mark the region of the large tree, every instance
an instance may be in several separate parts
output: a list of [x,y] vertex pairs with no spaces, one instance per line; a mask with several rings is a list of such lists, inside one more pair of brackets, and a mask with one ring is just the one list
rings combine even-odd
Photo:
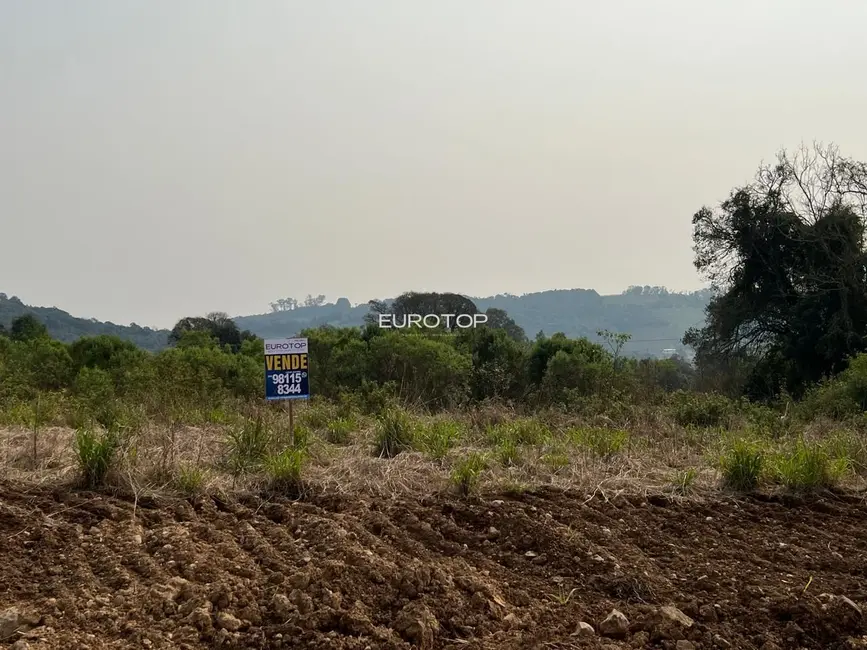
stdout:
[[169,342],[177,344],[189,332],[200,332],[206,334],[216,340],[221,346],[228,345],[233,352],[238,352],[241,348],[243,341],[255,339],[255,336],[247,330],[241,331],[233,320],[225,312],[213,312],[204,317],[188,317],[180,319],[169,334]]
[[[383,301],[372,300],[368,303],[371,310],[365,317],[365,321],[369,323],[377,323],[379,314],[390,314],[401,317],[416,314],[423,316],[431,314],[436,315],[454,314],[458,315],[462,314],[473,315],[480,312],[474,302],[468,298],[459,294],[451,293],[421,292],[405,292],[396,298],[389,304]],[[450,319],[450,329],[454,330],[457,326],[455,319]]]
[[864,350],[867,331],[867,262],[864,245],[867,198],[867,165],[841,156],[836,146],[812,145],[790,153],[781,150],[774,164],[762,164],[753,182],[734,190],[716,211],[705,206],[693,216],[695,266],[712,283],[715,293],[708,306],[706,326],[688,331],[683,342],[694,347],[699,367],[734,360],[748,361],[751,367],[744,389],[751,397],[770,397],[785,389],[798,396],[810,383],[843,370],[850,356]]

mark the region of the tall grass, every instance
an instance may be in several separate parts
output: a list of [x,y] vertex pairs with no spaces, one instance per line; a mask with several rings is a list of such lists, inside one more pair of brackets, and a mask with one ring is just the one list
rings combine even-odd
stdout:
[[380,457],[392,458],[404,451],[411,450],[416,442],[416,424],[410,414],[402,408],[390,407],[377,417],[376,440],[376,451]]
[[81,472],[84,485],[89,488],[93,488],[103,485],[115,462],[120,443],[117,433],[113,431],[103,431],[99,433],[90,428],[81,428],[76,431],[75,438],[75,451]]
[[756,441],[740,438],[731,443],[720,460],[720,464],[724,482],[727,487],[740,491],[750,491],[758,487],[765,465],[766,457],[763,449]]

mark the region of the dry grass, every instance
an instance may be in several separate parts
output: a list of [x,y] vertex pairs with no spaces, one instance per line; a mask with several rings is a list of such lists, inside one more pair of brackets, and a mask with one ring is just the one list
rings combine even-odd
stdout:
[[[584,490],[591,494],[610,494],[621,490],[663,492],[682,497],[701,495],[720,487],[720,474],[713,461],[729,433],[719,430],[682,428],[652,412],[625,425],[600,417],[583,421],[558,412],[543,413],[535,419],[549,433],[530,444],[517,444],[520,462],[510,466],[498,461],[498,449],[489,436],[491,427],[527,419],[500,406],[484,405],[472,410],[431,418],[416,418],[424,426],[445,418],[463,431],[440,457],[433,457],[424,444],[388,459],[375,454],[377,427],[375,419],[358,417],[345,443],[329,443],[328,411],[316,412],[321,406],[297,408],[296,423],[314,422],[318,425],[308,432],[303,480],[318,491],[384,497],[398,495],[422,495],[449,489],[451,472],[470,454],[478,453],[488,460],[479,478],[478,490],[504,490],[546,486]],[[162,493],[206,492],[257,489],[262,485],[262,474],[254,471],[233,476],[226,467],[228,425],[173,426],[150,423],[127,437],[121,451],[119,464],[111,474],[111,484],[139,492]],[[33,431],[23,428],[0,428],[0,477],[34,483],[70,482],[80,474],[73,444],[75,433],[71,428],[52,427],[37,431],[35,466],[33,462]],[[864,488],[867,460],[867,433],[818,421],[805,428],[810,438],[841,438],[835,448],[850,456],[852,470],[840,481],[844,487]],[[288,424],[286,412],[249,413],[250,417],[266,413],[269,426],[279,433],[277,442],[283,446]]]

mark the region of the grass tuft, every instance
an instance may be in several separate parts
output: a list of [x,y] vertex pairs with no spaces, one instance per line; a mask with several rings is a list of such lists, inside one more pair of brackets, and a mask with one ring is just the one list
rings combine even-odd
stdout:
[[99,434],[89,428],[81,428],[76,431],[75,438],[75,450],[85,486],[89,488],[94,488],[104,484],[107,476],[115,463],[119,446],[119,440],[117,434],[112,431],[104,431]]
[[762,448],[756,442],[740,438],[731,443],[724,453],[720,463],[724,482],[726,486],[738,491],[747,492],[757,488],[765,466],[765,454]]
[[451,477],[452,484],[456,485],[462,495],[467,496],[471,493],[478,481],[481,473],[487,468],[487,459],[481,454],[474,452],[468,455],[456,464],[452,472]]
[[395,407],[391,407],[382,412],[378,417],[376,432],[376,451],[380,457],[392,458],[404,451],[411,450],[416,442],[416,425],[409,413],[403,409]]
[[302,449],[288,448],[277,454],[269,455],[264,459],[264,469],[269,481],[269,486],[272,491],[287,494],[297,495],[300,491],[302,486],[302,472],[306,459],[306,452]]

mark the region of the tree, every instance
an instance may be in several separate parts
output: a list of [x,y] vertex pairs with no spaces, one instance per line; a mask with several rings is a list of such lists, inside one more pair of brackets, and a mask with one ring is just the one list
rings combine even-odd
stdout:
[[290,311],[298,308],[298,301],[293,298],[282,298],[274,302],[270,303],[271,308],[273,313],[274,312]]
[[492,328],[497,329],[503,329],[510,338],[519,343],[524,343],[528,341],[526,334],[522,328],[510,317],[505,310],[491,307],[484,312],[488,317],[487,325]]
[[199,337],[191,338],[185,335],[190,332],[201,332],[213,338],[221,346],[229,346],[233,353],[240,351],[243,342],[256,338],[253,334],[247,330],[241,331],[235,322],[225,312],[213,312],[204,317],[188,317],[180,319],[169,334],[169,341],[176,345],[184,339],[185,345],[189,345],[194,341],[205,341]]
[[809,384],[845,369],[848,358],[864,350],[867,327],[867,258],[864,247],[867,200],[867,165],[841,156],[835,146],[814,145],[810,148],[802,145],[792,156],[783,149],[774,165],[762,165],[752,183],[734,190],[717,211],[704,207],[693,216],[695,267],[711,281],[715,293],[707,306],[707,326],[686,332],[684,343],[695,348],[698,367],[736,358],[749,361],[751,367],[744,391],[753,398],[769,398],[784,388],[797,397]]
[[631,334],[612,332],[606,329],[596,331],[598,336],[602,338],[611,349],[613,357],[613,367],[616,372],[618,368],[618,362],[622,349],[631,338]]
[[36,317],[31,314],[26,314],[15,319],[12,323],[10,329],[10,338],[16,341],[29,341],[48,337],[48,332],[46,326],[39,321]]
[[[379,314],[391,314],[399,317],[402,323],[403,317],[413,314],[443,316],[447,314],[460,315],[474,315],[479,313],[479,309],[472,300],[459,294],[451,293],[421,292],[405,292],[396,298],[389,304],[383,301],[371,300],[368,304],[371,310],[365,317],[365,323],[378,323]],[[451,318],[449,326],[453,332],[458,326],[456,318]]]
[[326,296],[323,294],[313,297],[312,295],[308,294],[304,302],[304,307],[317,307],[321,306],[325,304]]

